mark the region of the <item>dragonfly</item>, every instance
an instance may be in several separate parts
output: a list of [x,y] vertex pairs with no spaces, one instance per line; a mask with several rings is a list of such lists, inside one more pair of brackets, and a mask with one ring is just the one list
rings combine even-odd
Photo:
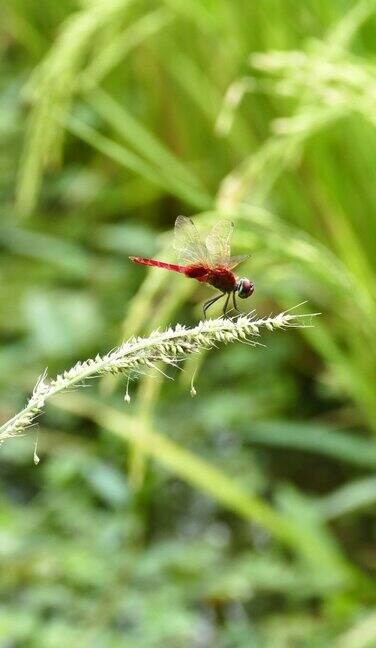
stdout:
[[203,312],[205,320],[208,308],[220,299],[225,298],[223,313],[226,317],[230,298],[232,297],[233,306],[236,311],[240,312],[237,306],[236,295],[242,299],[250,297],[254,291],[254,283],[247,277],[238,278],[234,272],[238,265],[247,259],[250,255],[230,256],[230,247],[234,226],[232,221],[225,219],[218,220],[204,240],[190,217],[178,216],[175,222],[174,237],[174,248],[179,258],[179,265],[131,255],[128,259],[137,264],[160,268],[179,273],[203,283],[209,284],[219,291],[215,296],[207,300],[203,306]]

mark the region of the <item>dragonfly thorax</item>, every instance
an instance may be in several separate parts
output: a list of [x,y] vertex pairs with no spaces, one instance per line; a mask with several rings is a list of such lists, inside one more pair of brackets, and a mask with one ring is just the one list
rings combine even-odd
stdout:
[[247,278],[239,278],[236,284],[236,290],[240,298],[244,299],[249,297],[253,294],[254,290],[254,285],[252,281],[251,281]]

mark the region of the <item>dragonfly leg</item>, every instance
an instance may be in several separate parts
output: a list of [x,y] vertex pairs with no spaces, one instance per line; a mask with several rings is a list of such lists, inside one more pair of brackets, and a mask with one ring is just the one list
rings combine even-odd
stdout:
[[238,309],[235,296],[235,290],[232,294],[233,304],[235,311],[237,311],[238,313],[242,312]]
[[223,297],[224,293],[220,293],[220,294],[215,296],[204,303],[203,308],[204,319],[206,319],[206,312],[211,305],[212,305],[221,298]]
[[231,294],[232,293],[228,293],[223,310],[223,314],[226,318],[227,311],[227,308],[228,304]]

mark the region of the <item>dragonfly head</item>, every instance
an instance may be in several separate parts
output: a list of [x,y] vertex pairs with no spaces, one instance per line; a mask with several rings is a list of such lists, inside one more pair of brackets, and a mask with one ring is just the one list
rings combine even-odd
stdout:
[[236,288],[239,297],[243,299],[250,297],[253,294],[254,290],[254,285],[252,281],[251,281],[247,278],[241,278],[237,281]]

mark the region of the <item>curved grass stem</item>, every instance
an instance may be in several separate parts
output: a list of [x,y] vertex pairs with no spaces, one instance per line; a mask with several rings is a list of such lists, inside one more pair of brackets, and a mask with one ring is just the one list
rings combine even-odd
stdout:
[[304,318],[312,316],[306,315],[295,315],[285,311],[276,316],[257,319],[253,313],[233,319],[218,318],[200,322],[196,327],[188,328],[179,324],[162,332],[154,331],[146,338],[132,338],[103,356],[97,355],[95,358],[76,363],[73,367],[52,379],[48,380],[46,372],[39,378],[28,402],[24,408],[0,427],[0,444],[8,438],[24,433],[27,429],[43,411],[46,401],[54,395],[71,387],[80,385],[89,378],[107,374],[134,374],[156,366],[160,362],[170,365],[175,365],[190,355],[215,346],[219,343],[227,343],[239,341],[255,346],[259,344],[257,340],[260,334],[260,329],[265,328],[272,331],[289,327],[306,326]]

